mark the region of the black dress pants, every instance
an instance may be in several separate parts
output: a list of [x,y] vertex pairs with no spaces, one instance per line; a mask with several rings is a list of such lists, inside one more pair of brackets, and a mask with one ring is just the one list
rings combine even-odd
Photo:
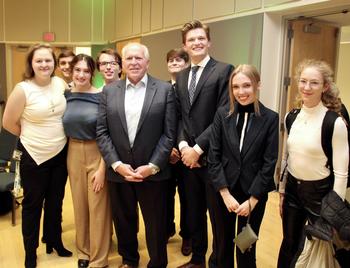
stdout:
[[[236,222],[237,214],[228,211],[219,192],[216,192],[212,185],[208,185],[208,203],[213,232],[213,241],[216,248],[214,257],[210,256],[209,268],[234,268],[234,245],[233,240],[235,236]],[[258,235],[261,224],[264,214],[267,200],[267,196],[263,196],[259,201],[251,213],[250,224],[255,233]],[[256,244],[254,244],[250,250],[243,253],[237,248],[236,250],[237,266],[241,268],[256,268]],[[239,203],[242,203],[250,197],[245,194],[238,183],[235,188],[231,193]],[[237,233],[241,232],[242,228],[247,224],[247,217],[238,216],[238,220]]]
[[[205,263],[205,257],[208,245],[207,228],[207,196],[206,191],[208,180],[209,175],[206,167],[192,169],[186,168],[184,170],[184,181],[186,200],[188,205],[186,218],[192,241],[192,254],[191,263],[196,264],[200,264]],[[215,246],[213,244],[213,250],[215,250]]]
[[293,264],[300,253],[301,244],[305,241],[301,241],[306,237],[303,235],[305,222],[308,221],[312,224],[317,220],[320,215],[321,203],[324,196],[332,189],[333,181],[330,177],[324,179],[312,181],[304,181],[296,179],[290,173],[288,175],[283,206],[282,225],[283,223],[283,238],[278,259],[278,268],[284,268],[293,267]]
[[184,167],[181,161],[179,161],[175,164],[171,166],[172,179],[169,181],[168,202],[167,200],[168,207],[167,212],[168,210],[167,223],[167,231],[168,235],[175,233],[176,229],[175,228],[175,221],[174,223],[175,215],[175,201],[176,187],[179,195],[180,211],[180,230],[179,235],[184,239],[189,239],[190,237],[189,231],[186,220],[187,208],[188,205],[186,199],[184,185],[184,178],[183,171]]
[[108,181],[111,200],[112,214],[116,233],[118,240],[118,252],[122,257],[123,263],[133,266],[138,266],[139,259],[137,234],[138,228],[138,219],[137,206],[139,202],[145,226],[146,243],[150,259],[147,267],[151,268],[162,268],[167,266],[167,228],[166,224],[167,208],[168,186],[169,180],[156,182],[152,181],[138,182],[129,182],[121,183]]
[[56,155],[38,166],[25,149],[21,143],[18,148],[22,153],[20,164],[20,173],[24,196],[22,204],[22,230],[24,246],[27,253],[31,253],[35,252],[38,244],[41,214],[44,200],[45,200],[45,208],[47,224],[46,242],[54,246],[62,243],[61,236],[62,231],[61,222],[62,205],[65,191],[65,186],[67,179],[67,171],[66,162],[67,146]]

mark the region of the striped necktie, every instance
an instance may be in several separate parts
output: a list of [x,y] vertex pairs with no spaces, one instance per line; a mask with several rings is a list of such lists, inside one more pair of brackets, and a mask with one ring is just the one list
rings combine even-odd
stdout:
[[196,89],[196,74],[199,68],[199,66],[194,66],[190,69],[192,70],[192,74],[190,83],[189,88],[189,97],[190,103],[192,106],[194,94]]

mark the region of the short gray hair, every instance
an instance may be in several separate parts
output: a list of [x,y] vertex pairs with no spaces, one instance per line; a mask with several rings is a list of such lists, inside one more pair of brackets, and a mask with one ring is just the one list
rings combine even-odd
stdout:
[[128,49],[130,49],[132,47],[137,47],[142,49],[145,57],[148,61],[150,58],[150,56],[148,48],[144,45],[136,42],[131,42],[127,44],[122,48],[122,58],[125,59],[125,55]]

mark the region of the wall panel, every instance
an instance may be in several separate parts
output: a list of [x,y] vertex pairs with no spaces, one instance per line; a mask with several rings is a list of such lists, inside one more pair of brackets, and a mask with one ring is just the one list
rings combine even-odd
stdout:
[[141,30],[142,12],[142,7],[141,0],[133,0],[133,30],[132,28],[133,35],[139,35],[141,34]]
[[151,0],[151,30],[153,31],[160,30],[163,26],[163,0]]
[[104,40],[108,42],[108,41],[116,39],[115,38],[115,23],[116,25],[115,12],[116,8],[115,7],[115,0],[104,0],[104,24],[103,28],[104,32]]
[[193,3],[193,1],[183,0],[179,0],[175,1],[171,0],[164,0],[164,13],[163,18],[164,24],[164,28],[168,28],[176,26],[182,25],[192,19]]
[[132,35],[132,28],[133,18],[132,20],[133,14],[133,2],[129,0],[116,0],[116,10],[115,14],[116,18],[116,38],[118,38],[127,37]]
[[141,13],[142,21],[142,33],[146,33],[150,31],[151,15],[151,0],[142,0],[142,15]]
[[103,0],[92,0],[92,42],[103,42],[103,16],[103,4],[104,6]]
[[71,20],[71,42],[90,42],[92,38],[92,27],[91,29],[92,21],[92,0],[71,0],[71,14],[70,12]]
[[[208,24],[211,31],[211,38],[212,44],[210,50],[210,55],[216,59],[225,62],[230,63],[236,66],[241,63],[247,63],[255,65],[258,69],[260,68],[263,24],[263,14],[249,16],[232,19],[211,23]],[[151,60],[150,63],[150,73],[156,77],[165,80],[169,79],[169,75],[166,66],[166,53],[171,49],[182,46],[180,29],[164,32],[154,35],[143,36],[140,41],[149,48]]]
[[243,0],[236,0],[235,3],[235,11],[236,13],[250,10],[257,9],[262,7],[262,0],[249,0],[251,1]]
[[234,0],[215,0],[214,5],[213,7],[213,0],[194,0],[194,6],[193,8],[194,12],[193,16],[197,19],[205,19],[232,14],[234,13]]
[[297,2],[301,0],[262,0],[264,1],[264,5],[265,7],[268,6],[278,5],[283,4],[289,2]]
[[43,32],[49,31],[49,6],[47,0],[28,0],[24,1],[20,0],[5,0],[5,13],[6,41],[41,41]]
[[4,28],[3,19],[5,14],[4,13],[3,7],[4,1],[5,0],[0,0],[0,42],[5,40],[4,33]]
[[69,0],[62,0],[58,1],[51,1],[50,4],[51,11],[50,9],[51,25],[51,31],[55,33],[56,41],[59,42],[67,42],[68,39],[69,41],[69,30],[70,32],[69,25]]

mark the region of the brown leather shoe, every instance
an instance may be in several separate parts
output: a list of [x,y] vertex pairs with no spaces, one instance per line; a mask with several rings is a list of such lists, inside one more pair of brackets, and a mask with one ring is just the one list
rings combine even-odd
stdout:
[[191,239],[183,239],[182,242],[181,251],[184,256],[189,256],[192,252],[192,243]]
[[204,268],[206,267],[205,263],[199,264],[194,264],[190,262],[189,262],[187,263],[186,263],[182,265],[177,267],[178,268]]
[[134,266],[126,264],[122,264],[117,268],[137,268],[137,266]]

